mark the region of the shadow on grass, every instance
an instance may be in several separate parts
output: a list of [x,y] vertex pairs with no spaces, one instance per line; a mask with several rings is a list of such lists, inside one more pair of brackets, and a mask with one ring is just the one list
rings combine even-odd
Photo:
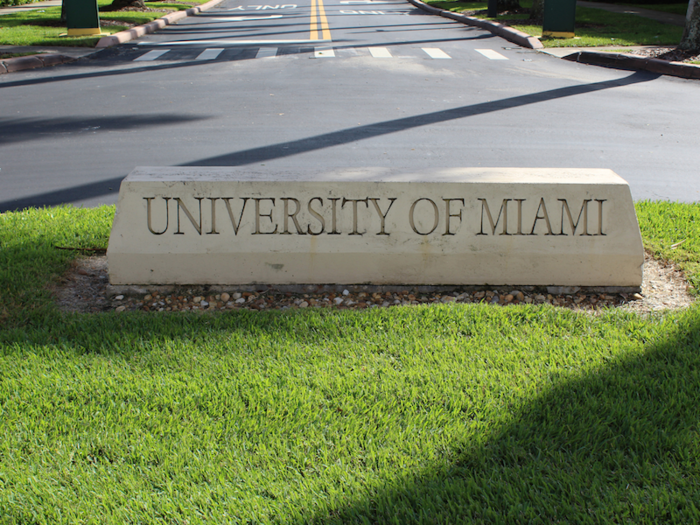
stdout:
[[[385,473],[381,486],[375,483],[329,500],[316,511],[309,510],[300,523],[679,523],[697,523],[700,519],[700,346],[700,307],[654,323],[631,316],[612,316],[596,320],[577,318],[588,327],[588,336],[572,335],[587,342],[588,352],[607,355],[607,330],[621,330],[632,345],[624,356],[584,375],[566,374],[555,362],[546,384],[537,385],[544,392],[514,410],[509,424],[469,440],[453,442],[430,467],[420,471]],[[433,337],[456,330],[465,338],[485,330],[506,334],[513,326],[535,326],[548,331],[543,346],[567,345],[565,328],[556,321],[571,323],[574,313],[561,316],[552,308],[514,308],[501,315],[502,309],[482,307],[462,315],[434,315],[446,307],[398,310],[394,320],[390,310],[356,311],[236,312],[217,315],[59,315],[55,313],[35,317],[25,328],[0,332],[0,343],[45,345],[58,348],[124,359],[167,341],[210,342],[233,332],[249,341],[250,360],[274,355],[276,342],[328,344],[353,340],[354,334],[371,330],[395,330],[405,318],[429,327]],[[452,417],[470,420],[469,406]]]
[[[446,454],[452,457],[440,469],[405,473],[380,488],[371,489],[359,499],[309,518],[309,522],[326,523],[696,523],[700,521],[700,309],[694,308],[676,317],[673,331],[665,335],[657,329],[655,339],[646,342],[644,351],[633,357],[613,361],[606,367],[573,380],[564,380],[542,397],[535,397],[513,418],[513,422],[489,435],[480,447],[458,442]],[[590,341],[592,351],[605,341]]]

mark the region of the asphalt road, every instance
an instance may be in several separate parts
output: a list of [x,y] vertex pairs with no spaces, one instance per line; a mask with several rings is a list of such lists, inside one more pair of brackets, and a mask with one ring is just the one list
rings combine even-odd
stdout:
[[116,201],[120,181],[136,166],[253,166],[256,170],[323,169],[374,166],[401,169],[466,166],[611,168],[629,182],[635,199],[699,200],[700,196],[700,84],[695,81],[572,63],[519,47],[489,33],[419,11],[405,1],[299,0],[300,4],[250,4],[236,0],[226,0],[216,8],[133,43],[107,49],[73,64],[0,76],[0,211],[63,203],[91,206]]

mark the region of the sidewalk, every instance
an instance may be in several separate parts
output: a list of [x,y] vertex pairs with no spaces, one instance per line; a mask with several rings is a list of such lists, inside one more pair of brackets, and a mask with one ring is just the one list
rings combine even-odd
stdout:
[[[690,79],[700,79],[700,66],[691,64],[629,54],[625,51],[643,50],[651,48],[658,49],[665,46],[631,46],[620,52],[621,46],[608,47],[554,48],[544,48],[538,37],[534,37],[495,21],[481,19],[431,6],[420,0],[407,0],[408,2],[429,13],[452,19],[471,26],[479,27],[523,47],[533,49],[566,60],[624,70],[643,70],[655,73]],[[578,6],[634,15],[652,19],[662,23],[685,26],[685,16],[639,8],[578,0]],[[669,50],[673,49],[677,46],[669,46]]]
[[45,46],[22,46],[0,45],[0,54],[38,53],[48,53],[64,55],[75,59],[92,54],[98,51],[94,48],[84,47]]
[[0,7],[0,15],[4,15],[8,14],[24,12],[29,10],[33,10],[40,9],[47,7],[54,7],[62,5],[62,0],[44,0],[46,1],[37,2],[16,6]]
[[[100,51],[102,48],[121,43],[155,31],[186,17],[192,16],[218,5],[223,0],[210,0],[210,1],[185,10],[173,12],[146,24],[138,26],[101,38],[95,48],[77,47],[43,46],[18,46],[0,45],[0,54],[18,54],[31,53],[31,55],[16,57],[5,59],[0,59],[0,74],[67,63]],[[0,16],[15,13],[19,13],[49,7],[61,6],[62,0],[45,0],[45,1],[19,6],[0,8]]]
[[670,50],[675,49],[675,46],[634,46],[624,47],[624,53],[621,53],[621,46],[609,46],[605,47],[569,47],[547,48],[538,49],[539,52],[551,55],[561,59],[571,55],[582,52],[589,52],[615,54],[630,54],[635,51],[639,51],[647,49],[657,49],[661,47],[666,47]]
[[[24,54],[31,53],[31,55],[9,59],[0,60],[0,74],[2,73],[60,64],[70,62],[97,52],[95,48],[78,47],[48,46],[22,46],[0,45],[0,54]],[[28,4],[0,8],[0,16],[51,7],[60,7],[63,0],[47,0]]]

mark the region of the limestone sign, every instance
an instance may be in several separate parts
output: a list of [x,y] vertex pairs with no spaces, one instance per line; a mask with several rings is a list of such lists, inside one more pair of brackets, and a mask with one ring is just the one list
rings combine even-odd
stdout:
[[642,279],[643,249],[629,188],[624,180],[609,170],[453,168],[406,173],[385,169],[370,169],[293,173],[256,172],[243,168],[138,168],[122,182],[108,253],[111,284],[413,284],[609,286],[638,287]]

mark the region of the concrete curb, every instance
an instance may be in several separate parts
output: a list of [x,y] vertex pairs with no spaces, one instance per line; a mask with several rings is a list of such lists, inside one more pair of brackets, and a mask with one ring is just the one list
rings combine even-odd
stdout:
[[588,64],[627,70],[644,70],[665,75],[673,76],[690,79],[700,79],[700,66],[692,64],[688,64],[677,62],[673,62],[652,58],[641,57],[623,53],[606,53],[591,51],[578,51],[566,56],[562,58],[566,60]]
[[[155,31],[184,18],[195,15],[218,5],[224,0],[212,0],[204,4],[186,10],[169,14],[144,25],[135,27],[100,39],[94,48],[103,48],[119,44]],[[0,74],[51,66],[72,62],[80,58],[54,53],[47,53],[0,60]]]
[[77,58],[59,54],[41,54],[5,59],[0,61],[0,74],[43,67],[46,67],[71,62],[78,59]]
[[532,36],[505,25],[456,13],[438,8],[430,6],[419,0],[407,0],[413,5],[432,14],[436,14],[471,26],[475,26],[488,31],[523,47],[534,49],[542,49],[543,45],[538,39]]
[[130,29],[116,33],[112,35],[103,37],[97,42],[96,48],[103,48],[117,45],[156,31],[184,18],[195,15],[216,6],[224,0],[212,0],[204,4],[182,11],[169,14],[144,25],[134,27]]
[[[660,74],[690,79],[700,79],[700,66],[678,62],[673,62],[652,58],[640,57],[624,53],[608,53],[592,51],[577,51],[561,58],[566,60],[588,64],[627,70],[644,70]],[[479,27],[504,38],[523,47],[534,49],[545,49],[539,39],[505,25],[459,14],[430,6],[419,0],[407,0],[412,4],[427,12],[455,20],[473,26]]]

